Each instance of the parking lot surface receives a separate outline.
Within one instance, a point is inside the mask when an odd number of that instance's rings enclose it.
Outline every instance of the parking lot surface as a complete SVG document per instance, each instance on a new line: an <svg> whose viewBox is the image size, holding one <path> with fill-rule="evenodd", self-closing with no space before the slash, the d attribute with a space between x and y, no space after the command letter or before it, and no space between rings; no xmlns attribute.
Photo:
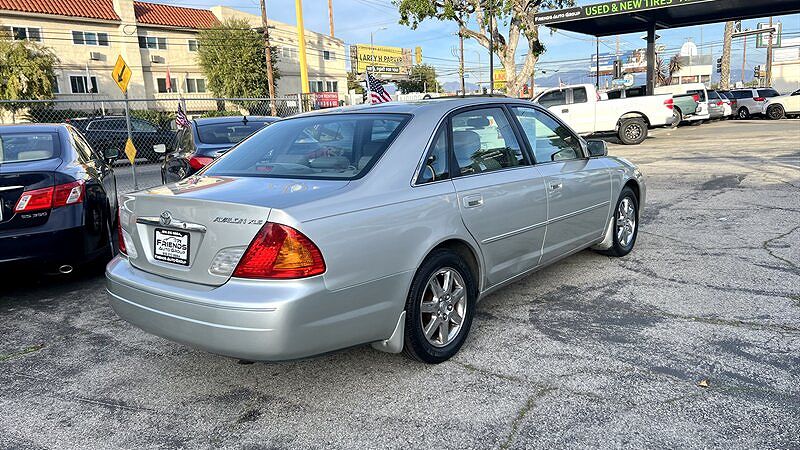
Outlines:
<svg viewBox="0 0 800 450"><path fill-rule="evenodd" d="M548 448L569 447L800 448L800 121L763 121L753 120L656 130L642 146L611 146L610 153L638 163L647 176L648 196L636 249L626 258L614 259L586 251L547 268L486 298L480 305L469 339L456 357L441 365L427 366L364 346L303 361L247 364L200 352L146 334L117 318L106 302L103 276L88 274L67 279L35 277L2 280L0 297L0 448L232 447L245 448Z"/></svg>

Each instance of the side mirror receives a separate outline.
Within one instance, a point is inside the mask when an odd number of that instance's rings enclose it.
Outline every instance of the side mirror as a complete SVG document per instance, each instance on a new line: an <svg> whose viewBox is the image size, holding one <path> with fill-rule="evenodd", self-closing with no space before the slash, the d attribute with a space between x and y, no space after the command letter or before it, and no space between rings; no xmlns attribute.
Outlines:
<svg viewBox="0 0 800 450"><path fill-rule="evenodd" d="M104 159L109 162L112 162L116 160L119 156L119 150L115 148L106 148L103 153Z"/></svg>
<svg viewBox="0 0 800 450"><path fill-rule="evenodd" d="M608 152L607 143L602 140L587 140L587 149L590 157L600 157L607 156Z"/></svg>
<svg viewBox="0 0 800 450"><path fill-rule="evenodd" d="M162 154L166 153L166 145L164 144L157 144L153 146L153 148L154 152L158 154Z"/></svg>

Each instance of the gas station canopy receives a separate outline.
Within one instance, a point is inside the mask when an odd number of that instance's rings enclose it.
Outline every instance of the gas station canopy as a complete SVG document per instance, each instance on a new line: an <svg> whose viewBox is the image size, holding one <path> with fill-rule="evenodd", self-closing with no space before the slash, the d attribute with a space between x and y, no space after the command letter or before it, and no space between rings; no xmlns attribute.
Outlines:
<svg viewBox="0 0 800 450"><path fill-rule="evenodd" d="M645 31L654 25L656 29L674 28L722 22L796 13L800 13L800 0L618 0L560 10L539 12L534 19L536 24L600 37Z"/></svg>

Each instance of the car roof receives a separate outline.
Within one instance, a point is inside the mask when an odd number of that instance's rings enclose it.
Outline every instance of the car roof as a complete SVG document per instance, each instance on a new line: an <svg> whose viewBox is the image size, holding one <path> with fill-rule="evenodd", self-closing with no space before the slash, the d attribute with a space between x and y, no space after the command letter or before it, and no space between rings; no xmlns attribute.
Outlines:
<svg viewBox="0 0 800 450"><path fill-rule="evenodd" d="M56 132L66 129L66 124L48 123L28 123L26 124L0 125L0 132Z"/></svg>
<svg viewBox="0 0 800 450"><path fill-rule="evenodd" d="M194 122L199 125L213 124L218 123L231 123L248 121L263 122L273 122L281 119L280 117L270 116L258 116L252 115L250 116L228 116L212 117L198 118L194 119Z"/></svg>
<svg viewBox="0 0 800 450"><path fill-rule="evenodd" d="M426 114L444 114L453 109L466 106L489 105L512 104L533 105L534 103L526 99L518 99L507 97L457 97L442 97L418 101L400 102L395 101L374 105L365 104L332 108L314 111L296 115L291 117L305 117L310 116L355 113L400 114L409 114L413 115Z"/></svg>

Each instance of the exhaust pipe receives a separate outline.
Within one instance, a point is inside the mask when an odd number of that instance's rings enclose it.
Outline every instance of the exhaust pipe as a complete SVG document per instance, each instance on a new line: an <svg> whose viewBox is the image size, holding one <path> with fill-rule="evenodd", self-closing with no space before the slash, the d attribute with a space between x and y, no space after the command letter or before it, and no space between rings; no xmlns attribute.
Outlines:
<svg viewBox="0 0 800 450"><path fill-rule="evenodd" d="M73 271L73 267L70 265L63 265L58 268L59 273L64 274L69 274Z"/></svg>

